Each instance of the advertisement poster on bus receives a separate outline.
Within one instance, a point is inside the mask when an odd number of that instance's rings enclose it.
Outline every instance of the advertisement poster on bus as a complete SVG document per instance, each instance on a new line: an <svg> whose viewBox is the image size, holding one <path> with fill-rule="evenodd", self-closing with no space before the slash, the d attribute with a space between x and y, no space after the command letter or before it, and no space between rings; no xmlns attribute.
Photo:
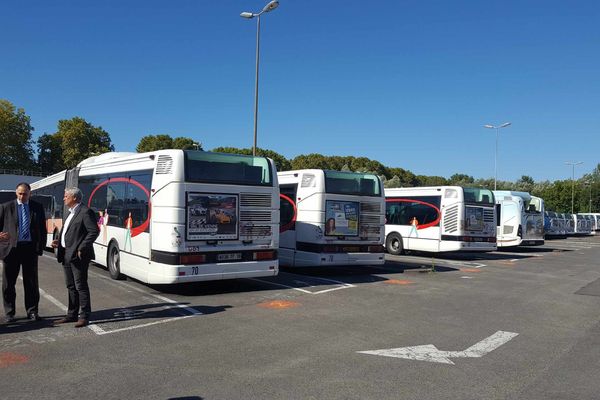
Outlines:
<svg viewBox="0 0 600 400"><path fill-rule="evenodd" d="M230 194L217 194L199 193L187 192L187 240L218 240L237 239L238 235L238 196Z"/></svg>
<svg viewBox="0 0 600 400"><path fill-rule="evenodd" d="M359 208L359 203L357 202L326 200L326 207L325 230L325 236L358 236Z"/></svg>
<svg viewBox="0 0 600 400"><path fill-rule="evenodd" d="M466 222L465 226L466 230L471 231L482 231L484 227L483 209L478 207L466 207L465 211L466 215Z"/></svg>

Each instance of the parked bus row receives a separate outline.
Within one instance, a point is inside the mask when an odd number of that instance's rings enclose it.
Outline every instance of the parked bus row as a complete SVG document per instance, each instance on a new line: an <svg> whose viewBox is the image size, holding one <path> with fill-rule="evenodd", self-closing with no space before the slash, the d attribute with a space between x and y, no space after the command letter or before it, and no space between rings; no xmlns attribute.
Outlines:
<svg viewBox="0 0 600 400"><path fill-rule="evenodd" d="M551 211L546 211L545 215L544 226L545 232L548 237L565 237L569 235L583 235L596 234L600 229L600 213L580 213L576 214L564 213L558 213Z"/></svg>
<svg viewBox="0 0 600 400"><path fill-rule="evenodd" d="M96 212L101 233L94 244L97 263L106 267L114 280L128 276L147 283L173 283L277 275L280 265L288 267L384 264L384 251L397 256L407 250L432 252L473 251L485 252L508 246L544 244L544 200L526 193L451 186L384 189L381 181L376 174L311 169L277 172L272 160L261 157L188 150L163 150L148 153L108 153L84 160L75 168L57 173L32 184L33 198L43 204L47 212L48 246L60 231L65 211L62 199L65 187L79 187L83 192L85 204Z"/></svg>

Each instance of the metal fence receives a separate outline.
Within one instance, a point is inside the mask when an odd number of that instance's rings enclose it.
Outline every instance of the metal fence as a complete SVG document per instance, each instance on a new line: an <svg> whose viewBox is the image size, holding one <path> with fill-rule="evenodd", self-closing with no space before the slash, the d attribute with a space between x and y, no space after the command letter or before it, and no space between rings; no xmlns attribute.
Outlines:
<svg viewBox="0 0 600 400"><path fill-rule="evenodd" d="M30 176L43 177L48 176L48 175L40 171L22 170L0 169L0 174L9 175L19 175Z"/></svg>

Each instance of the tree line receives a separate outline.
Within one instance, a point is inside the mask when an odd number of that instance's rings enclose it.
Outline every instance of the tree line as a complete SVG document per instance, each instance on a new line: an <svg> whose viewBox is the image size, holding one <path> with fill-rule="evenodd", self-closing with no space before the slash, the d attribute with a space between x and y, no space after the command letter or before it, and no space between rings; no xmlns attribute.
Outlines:
<svg viewBox="0 0 600 400"><path fill-rule="evenodd" d="M58 121L56 132L43 134L34 142L32 138L33 127L29 117L22 108L17 108L7 100L0 99L0 169L39 172L49 175L67 168L72 168L86 158L115 150L108 132L100 126L95 126L81 117ZM266 149L257 149L257 155L272 158L279 171L310 168L373 173L381 177L385 187L401 187L449 185L470 186L493 189L494 185L494 178L476 178L466 174L456 173L447 178L439 176L416 175L410 171L399 167L389 167L366 157L342 156L327 156L316 153L300 155L292 159L288 159L275 151ZM571 194L573 190L575 200L574 212L600 212L600 163L592 171L575 181L565 180L535 182L530 176L524 175L515 182L505 181L497 181L498 190L514 190L528 192L545 200L546 209L561 212L571 212ZM143 136L136 147L137 153L165 149L190 149L203 150L200 142L188 137L172 137L167 134ZM252 148L218 147L211 151L252 155Z"/></svg>

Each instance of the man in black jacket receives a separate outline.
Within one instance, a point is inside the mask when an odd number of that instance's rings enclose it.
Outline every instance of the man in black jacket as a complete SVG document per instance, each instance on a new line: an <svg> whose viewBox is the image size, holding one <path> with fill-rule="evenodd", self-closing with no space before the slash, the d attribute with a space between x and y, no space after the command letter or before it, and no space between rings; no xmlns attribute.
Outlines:
<svg viewBox="0 0 600 400"><path fill-rule="evenodd" d="M0 251L4 256L2 291L5 314L4 321L8 323L15 321L16 297L15 285L22 265L23 272L23 280L25 304L27 315L30 320L36 321L41 319L38 313L39 294L38 273L38 256L42 255L46 242L46 226L45 213L42 205L29 199L31 190L30 185L26 183L19 183L16 188L16 200L0 204Z"/></svg>
<svg viewBox="0 0 600 400"><path fill-rule="evenodd" d="M88 283L88 269L90 261L95 258L93 244L99 233L95 212L81 203L82 199L82 191L77 188L67 188L64 193L64 205L69 208L69 213L64 222L58 239L53 241L52 246L58 249L57 256L58 262L63 264L68 295L68 308L66 317L54 322L55 325L70 322L76 322L75 327L79 328L88 325L91 311L90 293Z"/></svg>

